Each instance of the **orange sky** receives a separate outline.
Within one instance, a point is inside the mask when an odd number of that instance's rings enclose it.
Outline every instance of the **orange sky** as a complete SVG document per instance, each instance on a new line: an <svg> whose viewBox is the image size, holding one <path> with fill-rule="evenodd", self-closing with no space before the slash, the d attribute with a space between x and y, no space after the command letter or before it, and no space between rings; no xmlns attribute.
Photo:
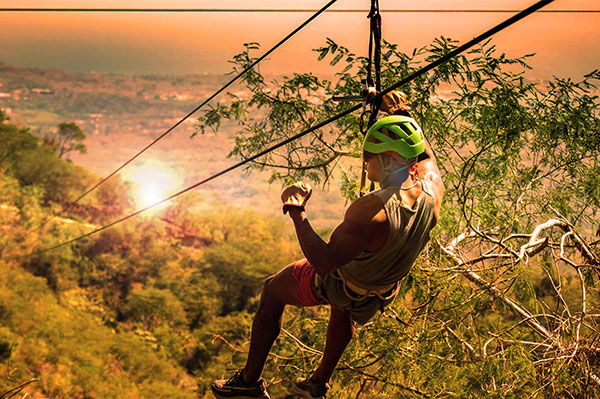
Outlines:
<svg viewBox="0 0 600 399"><path fill-rule="evenodd" d="M18 66L51 67L78 72L149 73L223 73L229 70L227 61L242 48L243 42L258 41L267 49L309 16L303 13L260 13L154 14L126 13L111 14L67 13L28 13L0 12L0 60ZM598 43L600 39L600 14L546 14L534 14L495 36L494 40L499 50L513 56L536 52L534 77L548 77L552 75L576 77L600 66ZM415 14L385 13L385 8L456 9L479 9L488 8L521 9L533 4L534 0L474 1L422 0L418 2L380 0L383 18L383 35L386 40L397 43L406 51L422 46L441 35L465 41L507 18L510 14ZM328 13L320 17L278 51L262 67L264 72L283 73L311 70L317 72L330 71L326 64L316 62L312 49L322 45L328 36L359 54L366 54L368 29L366 17L361 13ZM320 8L326 1L281 2L264 0L228 1L140 1L58 1L20 0L16 6L14 0L0 0L0 7L168 7ZM600 9L599 0L558 0L545 9ZM368 8L369 0L339 0L333 8Z"/></svg>
<svg viewBox="0 0 600 399"><path fill-rule="evenodd" d="M118 13L28 13L0 12L0 61L22 67L55 68L77 72L91 71L133 74L150 73L173 74L198 73L224 73L230 70L228 60L242 49L245 42L256 41L268 49L307 18L310 14L296 13L263 14L259 13L162 14ZM600 14L534 14L494 36L498 51L517 56L535 52L537 56L530 62L535 69L528 74L532 78L571 77L577 80L583 74L600 67ZM383 35L386 40L397 43L404 52L425 45L441 35L464 42L506 19L511 14L415 14L385 13L385 8L460 9L481 9L485 8L522 9L532 4L535 0L469 0L459 1L441 0L399 1L380 0L383 19ZM263 71L275 74L312 71L320 74L333 72L327 63L318 63L313 49L324 44L327 36L361 55L366 55L368 43L368 24L365 13L327 13L320 17L260 65ZM0 7L177 7L306 8L320 8L327 0L282 1L268 0L221 1L187 0L156 1L86 0L76 1L0 0ZM91 169L105 176L114 166L107 164L106 153L111 153L110 160L119 164L147 144L147 137L136 137L128 140L131 148L112 148L110 137L99 137L87 142L90 153L75 161L92 167L96 159L101 167ZM600 0L558 0L546 9L600 9ZM336 8L367 9L369 0L338 0ZM186 156L181 154L180 162L186 165L185 170L195 176L194 181L207 176L201 166L190 168ZM218 185L237 184L242 178L239 172L219 179ZM277 187L260 194L277 203L278 191ZM330 226L332 221L324 219L314 225L320 227ZM253 201L251 197L243 196L230 201ZM195 145L202 145L203 136L194 139ZM176 172L183 167L174 164L169 167ZM167 151L164 142L155 151ZM235 205L251 206L251 202L240 202ZM150 152L144 156L144 161L153 158ZM280 213L276 205L272 211ZM124 154L115 156L117 150ZM176 154L190 153L182 150Z"/></svg>

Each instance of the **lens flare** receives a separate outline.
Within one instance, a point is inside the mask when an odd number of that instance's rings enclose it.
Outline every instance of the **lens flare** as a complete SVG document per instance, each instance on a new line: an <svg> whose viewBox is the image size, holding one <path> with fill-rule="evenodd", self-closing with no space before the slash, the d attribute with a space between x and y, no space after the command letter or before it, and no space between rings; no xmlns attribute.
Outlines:
<svg viewBox="0 0 600 399"><path fill-rule="evenodd" d="M136 205L140 208L144 208L156 204L176 191L178 178L171 172L167 166L157 162L153 162L134 168L127 174L126 179L133 183L133 189L132 191ZM167 205L168 201L156 207L161 208Z"/></svg>

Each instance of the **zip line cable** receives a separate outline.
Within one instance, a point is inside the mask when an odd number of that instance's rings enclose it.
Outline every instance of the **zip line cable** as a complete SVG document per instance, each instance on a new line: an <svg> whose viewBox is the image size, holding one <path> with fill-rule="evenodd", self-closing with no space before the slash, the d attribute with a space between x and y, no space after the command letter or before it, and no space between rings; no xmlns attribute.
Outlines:
<svg viewBox="0 0 600 399"><path fill-rule="evenodd" d="M444 56L426 66L420 70L384 90L376 96L381 98L386 94L396 89L417 77L433 69L457 55L463 52L478 43L490 37L509 26L531 14L543 7L555 1L553 0L540 0L531 6L525 9L485 32L466 43L458 47Z"/></svg>
<svg viewBox="0 0 600 399"><path fill-rule="evenodd" d="M332 0L323 7L285 37L260 57L258 58L228 82L199 105L140 151L108 175L86 191L59 213L57 216L61 215L69 210L82 199L140 156L143 153L171 132L201 108L212 100L226 89L260 62L272 53L293 36L321 14L328 8L338 0ZM48 223L47 221L44 225Z"/></svg>
<svg viewBox="0 0 600 399"><path fill-rule="evenodd" d="M225 174L246 164L306 135L362 108L362 104L358 104L319 123L266 149L223 170L162 200L85 234L67 241L32 253L26 256L32 256L41 254L68 245L106 229L177 197ZM373 97L373 101L379 100L386 94L410 82L457 55L467 50L476 44L490 37L500 31L526 17L543 7L553 2L555 0L541 0L531 6L485 32L438 59L392 85Z"/></svg>
<svg viewBox="0 0 600 399"><path fill-rule="evenodd" d="M355 111L357 107L353 107L336 115L305 130L256 154L209 177L166 198L117 220L78 237L54 246L33 253L29 256L37 255L62 247L97 233L133 217L179 196L219 177L250 162L304 136L313 131L323 127L334 121Z"/></svg>
<svg viewBox="0 0 600 399"><path fill-rule="evenodd" d="M285 9L237 8L0 8L0 12L99 12L106 13L110 12L143 13L303 13L316 12L316 9ZM382 12L389 13L517 13L521 10L501 9L381 9ZM600 13L600 10L574 9L561 9L557 10L540 10L539 13ZM328 13L364 13L369 10L358 9L333 9L325 11Z"/></svg>

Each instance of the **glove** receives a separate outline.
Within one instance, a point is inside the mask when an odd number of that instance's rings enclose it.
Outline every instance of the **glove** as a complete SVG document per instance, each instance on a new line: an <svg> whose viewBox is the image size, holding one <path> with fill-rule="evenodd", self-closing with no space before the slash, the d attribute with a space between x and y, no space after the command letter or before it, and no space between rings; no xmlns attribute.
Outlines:
<svg viewBox="0 0 600 399"><path fill-rule="evenodd" d="M283 213L286 214L290 207L296 207L301 208L303 211L305 206L312 193L312 189L310 185L302 182L299 182L285 188L281 196L283 204Z"/></svg>
<svg viewBox="0 0 600 399"><path fill-rule="evenodd" d="M382 99L382 103L380 109L385 112L391 115L407 115L412 109L407 103L407 98L406 94L401 91L392 91L392 92L385 94Z"/></svg>

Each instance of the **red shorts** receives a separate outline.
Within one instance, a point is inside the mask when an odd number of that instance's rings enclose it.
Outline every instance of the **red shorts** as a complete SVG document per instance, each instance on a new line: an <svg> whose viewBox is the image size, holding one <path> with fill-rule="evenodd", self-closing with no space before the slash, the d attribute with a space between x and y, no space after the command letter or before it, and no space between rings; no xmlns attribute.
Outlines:
<svg viewBox="0 0 600 399"><path fill-rule="evenodd" d="M323 304L323 302L319 301L314 292L316 272L312 265L305 258L294 263L293 268L293 276L299 284L296 293L297 299L305 306L313 306Z"/></svg>

